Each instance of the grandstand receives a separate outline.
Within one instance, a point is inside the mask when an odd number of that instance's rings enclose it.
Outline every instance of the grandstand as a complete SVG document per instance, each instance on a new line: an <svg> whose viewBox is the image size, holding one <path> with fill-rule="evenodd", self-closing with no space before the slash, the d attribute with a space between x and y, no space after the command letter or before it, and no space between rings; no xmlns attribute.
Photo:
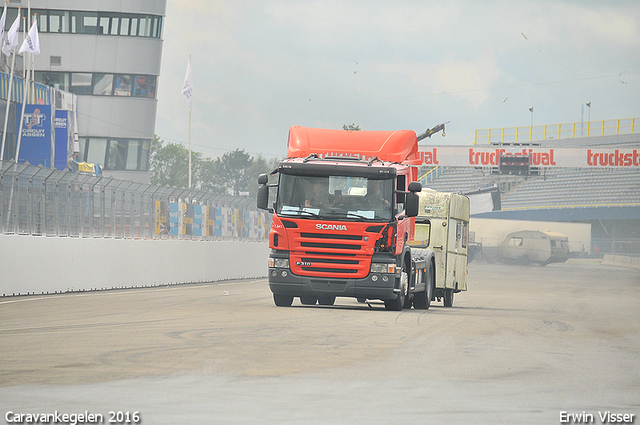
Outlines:
<svg viewBox="0 0 640 425"><path fill-rule="evenodd" d="M495 167L439 167L430 171L428 178L423 176L423 186L439 191L468 192L496 185L501 193L501 211L479 214L474 217L545 221L583 222L592 223L592 245L597 244L601 253L640 253L640 169L601 168L597 169L573 168L539 168L526 175L501 175ZM640 134L574 138L563 140L549 140L533 141L530 143L543 147L581 147L640 148Z"/></svg>

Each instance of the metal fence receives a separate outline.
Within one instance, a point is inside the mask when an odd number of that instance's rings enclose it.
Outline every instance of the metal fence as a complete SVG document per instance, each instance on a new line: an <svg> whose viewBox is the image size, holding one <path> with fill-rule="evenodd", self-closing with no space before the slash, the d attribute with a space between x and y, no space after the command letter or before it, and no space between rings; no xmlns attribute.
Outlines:
<svg viewBox="0 0 640 425"><path fill-rule="evenodd" d="M17 164L12 161L1 161L0 166L0 233L13 234L65 237L142 239L183 239L206 240L221 239L266 240L271 218L269 214L256 208L255 199L247 197L237 197L194 190L157 186L25 164Z"/></svg>

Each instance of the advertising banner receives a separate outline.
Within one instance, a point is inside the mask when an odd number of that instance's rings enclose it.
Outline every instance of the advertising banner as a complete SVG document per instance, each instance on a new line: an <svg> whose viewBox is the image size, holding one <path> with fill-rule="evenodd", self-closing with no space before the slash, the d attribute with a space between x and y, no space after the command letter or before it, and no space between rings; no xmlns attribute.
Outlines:
<svg viewBox="0 0 640 425"><path fill-rule="evenodd" d="M32 165L42 165L46 167L51 167L52 148L51 105L25 105L25 113L24 118L21 123L19 113L17 127L22 133L21 143L18 162L22 163L28 162Z"/></svg>
<svg viewBox="0 0 640 425"><path fill-rule="evenodd" d="M165 201L155 201L155 235L169 235L169 219L170 211L168 205Z"/></svg>
<svg viewBox="0 0 640 425"><path fill-rule="evenodd" d="M194 205L190 203L182 203L182 230L183 228L182 234L185 235L192 236L194 227Z"/></svg>
<svg viewBox="0 0 640 425"><path fill-rule="evenodd" d="M169 230L169 234L176 236L179 234L180 224L182 214L179 208L180 204L176 202L170 202Z"/></svg>
<svg viewBox="0 0 640 425"><path fill-rule="evenodd" d="M444 166L499 167L501 158L512 156L529 158L529 166L534 167L596 168L619 168L640 169L640 149L627 148L623 149L594 147L584 148L558 148L498 146L488 145L484 146L474 145L470 146L435 146L421 149L419 155L423 165Z"/></svg>
<svg viewBox="0 0 640 425"><path fill-rule="evenodd" d="M194 204L196 205L193 205L193 235L196 236L202 236L202 206L198 204Z"/></svg>
<svg viewBox="0 0 640 425"><path fill-rule="evenodd" d="M56 110L55 113L54 126L55 130L54 155L54 165L56 169L61 170L65 169L67 166L67 162L69 155L70 128L69 123L69 111L61 110Z"/></svg>

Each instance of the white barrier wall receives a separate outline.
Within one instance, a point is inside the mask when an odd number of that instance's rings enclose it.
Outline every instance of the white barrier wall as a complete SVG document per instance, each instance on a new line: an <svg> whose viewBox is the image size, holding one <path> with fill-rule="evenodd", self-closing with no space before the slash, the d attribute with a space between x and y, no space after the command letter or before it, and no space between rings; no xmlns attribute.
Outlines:
<svg viewBox="0 0 640 425"><path fill-rule="evenodd" d="M22 294L42 294L59 292L146 286L182 283L206 282L233 279L265 277L267 273L268 244L264 242L158 240L70 238L0 235L0 297Z"/></svg>

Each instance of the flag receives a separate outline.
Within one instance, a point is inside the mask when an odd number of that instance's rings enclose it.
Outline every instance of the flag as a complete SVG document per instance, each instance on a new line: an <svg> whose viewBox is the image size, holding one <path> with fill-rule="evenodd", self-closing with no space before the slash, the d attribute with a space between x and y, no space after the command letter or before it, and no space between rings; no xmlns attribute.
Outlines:
<svg viewBox="0 0 640 425"><path fill-rule="evenodd" d="M18 40L20 23L21 19L20 13L19 12L14 21L6 35L3 41L2 46L2 51L6 56L10 55L14 47L18 46Z"/></svg>
<svg viewBox="0 0 640 425"><path fill-rule="evenodd" d="M0 38L4 39L5 29L6 21L7 7L7 3L5 2L3 13L0 19L0 26L1 36Z"/></svg>
<svg viewBox="0 0 640 425"><path fill-rule="evenodd" d="M191 62L190 58L189 58L183 86L182 93L185 97L190 111L192 107L192 98L193 82L191 68Z"/></svg>
<svg viewBox="0 0 640 425"><path fill-rule="evenodd" d="M27 35L20 48L19 53L26 52L34 53L36 55L40 53L39 40L37 26L37 20L34 21Z"/></svg>

